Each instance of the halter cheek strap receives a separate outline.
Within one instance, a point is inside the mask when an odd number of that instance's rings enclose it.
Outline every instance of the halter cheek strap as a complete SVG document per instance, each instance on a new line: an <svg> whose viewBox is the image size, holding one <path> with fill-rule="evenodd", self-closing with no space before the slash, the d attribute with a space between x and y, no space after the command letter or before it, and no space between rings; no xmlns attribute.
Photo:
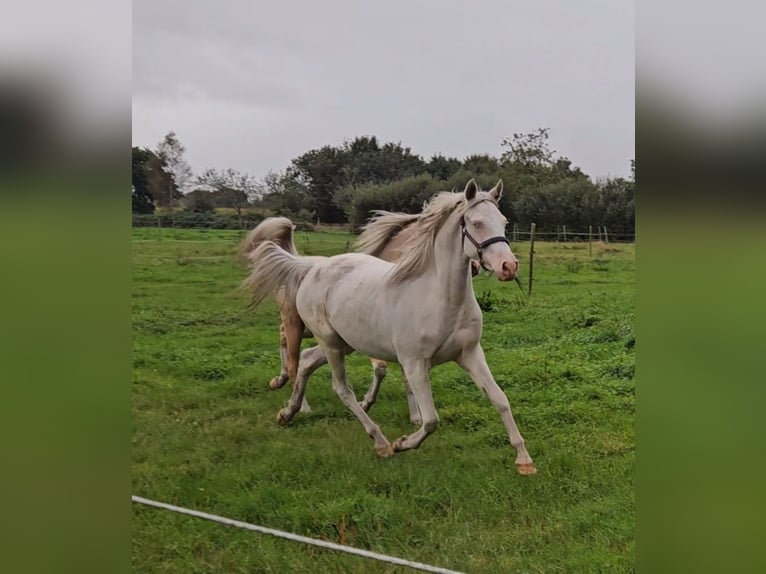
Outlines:
<svg viewBox="0 0 766 574"><path fill-rule="evenodd" d="M486 270L492 270L486 266L483 259L482 253L485 248L495 243L503 242L510 245L510 241L504 236L494 236L479 243L473 236L471 236L466 227L465 217L461 216L460 221L462 236L462 244L464 244L466 238L473 244L477 251L480 265Z"/></svg>

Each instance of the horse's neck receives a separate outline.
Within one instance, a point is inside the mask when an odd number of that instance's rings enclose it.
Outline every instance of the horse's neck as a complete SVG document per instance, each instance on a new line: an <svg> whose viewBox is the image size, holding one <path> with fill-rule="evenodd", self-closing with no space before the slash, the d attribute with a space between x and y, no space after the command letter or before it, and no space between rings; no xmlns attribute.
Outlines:
<svg viewBox="0 0 766 574"><path fill-rule="evenodd" d="M445 294L444 300L451 304L462 305L465 300L473 297L473 290L469 268L469 259L463 254L462 238L458 224L459 215L452 214L439 231L435 239L434 248L434 263L435 277L439 285L437 290Z"/></svg>

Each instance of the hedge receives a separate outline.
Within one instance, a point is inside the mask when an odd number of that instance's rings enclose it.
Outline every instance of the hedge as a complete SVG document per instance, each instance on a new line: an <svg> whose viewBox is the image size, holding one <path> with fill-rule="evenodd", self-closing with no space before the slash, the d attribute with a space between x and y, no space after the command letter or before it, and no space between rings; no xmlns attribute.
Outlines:
<svg viewBox="0 0 766 574"><path fill-rule="evenodd" d="M239 230L243 228L247 230L251 229L263 221L264 217L258 214L248 213L242 215L242 227L236 214L182 211L170 213L150 214L132 213L132 227L157 227L172 228L198 228ZM303 221L293 221L298 231L311 231L315 228L311 223Z"/></svg>
<svg viewBox="0 0 766 574"><path fill-rule="evenodd" d="M234 214L209 213L184 211L170 213L152 214L132 214L132 227L154 227L159 226L167 228L198 228L221 229L232 229L237 230L242 228L251 229L263 220L262 216L249 213L243 214L241 225L239 218Z"/></svg>

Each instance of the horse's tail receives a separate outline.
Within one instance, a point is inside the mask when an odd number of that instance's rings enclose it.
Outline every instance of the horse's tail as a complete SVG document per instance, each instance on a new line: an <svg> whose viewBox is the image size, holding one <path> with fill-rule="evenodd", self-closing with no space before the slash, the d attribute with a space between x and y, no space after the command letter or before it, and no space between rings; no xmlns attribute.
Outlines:
<svg viewBox="0 0 766 574"><path fill-rule="evenodd" d="M265 298L282 290L283 296L283 302L294 306L298 290L303 280L316 262L310 258L295 255L283 249L272 241L262 241L248 256L251 267L250 275L242 282L242 288L251 292L252 296L251 306L255 306L262 302Z"/></svg>
<svg viewBox="0 0 766 574"><path fill-rule="evenodd" d="M258 225L248 233L246 237L240 243L238 251L238 258L241 263L250 263L250 254L260 245L266 241L272 241L286 251L292 254L297 254L297 250L295 246L293 232L295 227L292 221L285 217L270 217L265 219Z"/></svg>

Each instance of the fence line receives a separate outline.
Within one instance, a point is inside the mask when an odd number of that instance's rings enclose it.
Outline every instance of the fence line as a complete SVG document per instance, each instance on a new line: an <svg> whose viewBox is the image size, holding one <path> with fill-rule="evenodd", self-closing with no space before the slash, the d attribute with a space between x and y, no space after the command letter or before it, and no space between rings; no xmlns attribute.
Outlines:
<svg viewBox="0 0 766 574"><path fill-rule="evenodd" d="M217 232L230 232L242 238L259 221L243 221L243 228L233 227L196 226L191 222L178 221L182 225L175 225L175 221L170 221L171 225L163 227L160 217L154 216L152 221L156 220L156 224L136 225L135 214L132 229L154 229L161 240L163 240L163 229ZM577 232L568 230L566 225L556 225L556 231L535 232L537 238L555 237L558 242L563 237L563 242L568 242L568 237L590 237L592 226L589 226L589 231ZM609 235L619 242L623 240L629 242L635 240L636 233L607 233L607 226L597 225L598 241L609 242ZM510 228L507 233L514 242L518 241L519 237L528 237L530 232L521 230L518 223L514 221L512 231ZM295 235L314 230L298 228ZM349 232L340 224L337 232ZM178 241L182 240L168 238L167 240ZM134 241L152 241L147 239ZM188 226L184 223L192 223Z"/></svg>
<svg viewBox="0 0 766 574"><path fill-rule="evenodd" d="M172 242L195 243L201 243L208 244L221 243L232 244L232 239L206 240L183 239L175 238L160 238L158 239L132 239L132 243L161 242Z"/></svg>
<svg viewBox="0 0 766 574"><path fill-rule="evenodd" d="M237 236L230 239L217 239L203 240L161 237L156 239L132 239L133 243L152 242L160 241L167 242L200 243L210 244L219 243L226 243L230 244L241 239ZM308 243L330 243L345 244L348 240L333 238L318 238L307 241L296 234L295 242ZM634 241L636 237L636 233L615 233L609 232L608 237L610 241L617 242L629 242ZM563 234L555 232L535 232L535 238L539 240L541 238L561 238ZM576 242L569 239L570 236L586 238L590 237L589 232L574 232L567 230L566 235L567 239L560 242ZM529 238L531 232L518 230L508 234L515 237L514 242L522 240L523 237ZM207 229L205 228L184 228L185 230L194 231L199 231ZM604 237L597 239L594 236L594 240L604 242Z"/></svg>
<svg viewBox="0 0 766 574"><path fill-rule="evenodd" d="M307 537L220 516L156 501L133 495L131 498L134 503L142 504L208 520L222 524L252 531L323 548L333 550L423 571L439 574L465 574L457 571L408 560L379 553Z"/></svg>

